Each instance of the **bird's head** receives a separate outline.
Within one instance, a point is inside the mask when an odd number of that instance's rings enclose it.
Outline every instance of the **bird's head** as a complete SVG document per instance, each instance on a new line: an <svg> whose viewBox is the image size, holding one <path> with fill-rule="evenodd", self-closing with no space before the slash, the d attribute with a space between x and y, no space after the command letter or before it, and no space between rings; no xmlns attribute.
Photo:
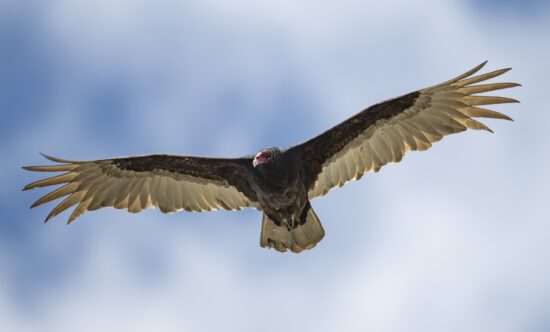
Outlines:
<svg viewBox="0 0 550 332"><path fill-rule="evenodd" d="M259 165L264 164L270 163L275 160L276 156L280 153L281 150L277 148L271 147L267 148L265 148L258 152L255 156L253 160L253 166L256 167Z"/></svg>

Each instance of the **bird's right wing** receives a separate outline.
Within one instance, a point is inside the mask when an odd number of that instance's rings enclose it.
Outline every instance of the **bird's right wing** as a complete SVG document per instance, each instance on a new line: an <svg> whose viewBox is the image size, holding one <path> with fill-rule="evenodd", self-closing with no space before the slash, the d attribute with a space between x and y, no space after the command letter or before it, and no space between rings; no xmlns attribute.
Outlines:
<svg viewBox="0 0 550 332"><path fill-rule="evenodd" d="M470 129L491 130L473 118L486 118L511 119L505 115L478 106L483 105L518 102L513 99L495 96L479 96L475 94L519 86L515 83L504 83L476 84L506 73L509 69L499 70L473 77L470 77L483 67L484 63L469 71L446 82L389 100L370 107L314 138L289 150L300 157L303 165L305 182L310 199L324 195L333 187L340 186L353 179L358 179L367 171L377 171L387 163L400 161L406 152L412 150L426 150L435 142L448 135Z"/></svg>
<svg viewBox="0 0 550 332"><path fill-rule="evenodd" d="M162 212L174 212L183 209L189 211L206 211L219 209L238 210L247 207L257 207L257 196L249 185L252 163L252 158L225 159L162 155L143 156L89 161L72 161L45 156L46 158L59 164L47 166L31 166L23 168L31 171L48 172L67 172L63 174L34 182L26 186L24 190L60 184L64 185L47 194L35 202L32 207L66 196L69 196L53 209L47 217L46 221L74 205L79 204L69 217L69 223L86 211L110 206L120 209L126 209L130 212L139 212L145 208L159 207Z"/></svg>

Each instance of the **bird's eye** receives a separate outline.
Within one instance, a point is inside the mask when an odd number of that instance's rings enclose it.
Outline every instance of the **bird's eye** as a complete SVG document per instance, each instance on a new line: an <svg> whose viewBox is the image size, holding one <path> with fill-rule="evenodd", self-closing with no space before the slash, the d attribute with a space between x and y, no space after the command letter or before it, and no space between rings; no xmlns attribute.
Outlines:
<svg viewBox="0 0 550 332"><path fill-rule="evenodd" d="M262 156L266 158L270 158L271 156L271 151L264 151L262 154Z"/></svg>

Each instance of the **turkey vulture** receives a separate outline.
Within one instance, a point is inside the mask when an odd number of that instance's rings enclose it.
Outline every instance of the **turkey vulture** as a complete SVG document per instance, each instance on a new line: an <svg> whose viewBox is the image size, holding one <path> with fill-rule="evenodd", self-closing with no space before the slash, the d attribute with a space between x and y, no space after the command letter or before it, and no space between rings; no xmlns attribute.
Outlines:
<svg viewBox="0 0 550 332"><path fill-rule="evenodd" d="M73 206L77 205L68 220L68 224L86 211L107 207L113 207L135 213L151 207L158 207L164 213L179 211L207 211L220 209L235 210L250 207L263 211L260 246L274 248L278 251L300 252L314 247L324 236L324 230L310 204L310 200L324 195L332 188L341 186L353 179L359 179L367 170L376 172L384 165L391 162L399 162L407 151L424 150L447 135L469 129L492 131L474 118L491 118L511 120L509 116L477 106L482 105L518 102L511 98L475 94L519 86L515 83L476 84L504 74L509 68L471 77L487 63L485 62L465 73L446 82L379 103L364 110L318 136L298 145L285 149L271 147L263 149L254 155L233 159L167 155L150 155L88 161L65 160L43 155L57 164L46 166L31 166L23 168L32 171L65 173L28 184L23 190L60 184L64 184L37 200L31 208L65 196L68 196L48 214L46 221Z"/></svg>

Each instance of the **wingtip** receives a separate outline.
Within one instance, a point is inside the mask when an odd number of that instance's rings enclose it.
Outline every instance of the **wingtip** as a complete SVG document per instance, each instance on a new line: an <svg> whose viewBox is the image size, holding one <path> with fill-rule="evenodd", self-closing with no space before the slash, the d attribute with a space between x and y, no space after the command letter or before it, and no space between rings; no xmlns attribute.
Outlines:
<svg viewBox="0 0 550 332"><path fill-rule="evenodd" d="M505 83L509 86L505 87L507 88L522 87L522 84L513 82L509 83Z"/></svg>
<svg viewBox="0 0 550 332"><path fill-rule="evenodd" d="M51 161L61 163L73 163L73 161L57 158L43 153L41 152L38 153L43 156L45 158Z"/></svg>
<svg viewBox="0 0 550 332"><path fill-rule="evenodd" d="M53 213L53 210L46 218L44 222L45 225L51 218L55 216Z"/></svg>
<svg viewBox="0 0 550 332"><path fill-rule="evenodd" d="M40 152L39 153L40 155L46 159L53 161L52 159L54 159L54 158L44 153Z"/></svg>
<svg viewBox="0 0 550 332"><path fill-rule="evenodd" d="M41 152L39 152L40 155L45 158L50 160L54 158L55 157L53 157Z"/></svg>
<svg viewBox="0 0 550 332"><path fill-rule="evenodd" d="M472 69L472 70L474 73L478 71L484 67L488 62L488 60L486 60L484 61Z"/></svg>

